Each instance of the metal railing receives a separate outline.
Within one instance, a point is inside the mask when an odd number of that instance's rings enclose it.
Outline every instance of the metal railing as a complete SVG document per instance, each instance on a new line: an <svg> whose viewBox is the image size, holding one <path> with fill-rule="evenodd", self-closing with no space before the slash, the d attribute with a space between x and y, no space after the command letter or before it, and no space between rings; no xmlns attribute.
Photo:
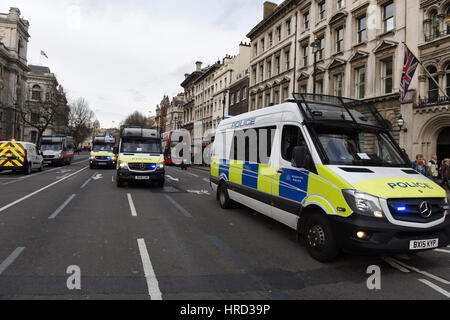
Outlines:
<svg viewBox="0 0 450 320"><path fill-rule="evenodd" d="M425 42L429 42L446 36L450 34L450 30L446 29L444 29L444 30L436 32L430 35L426 35L424 36Z"/></svg>
<svg viewBox="0 0 450 320"><path fill-rule="evenodd" d="M432 97L428 97L421 99L420 97L419 102L419 106L433 105L436 104L445 104L450 103L450 99L445 96L430 96Z"/></svg>

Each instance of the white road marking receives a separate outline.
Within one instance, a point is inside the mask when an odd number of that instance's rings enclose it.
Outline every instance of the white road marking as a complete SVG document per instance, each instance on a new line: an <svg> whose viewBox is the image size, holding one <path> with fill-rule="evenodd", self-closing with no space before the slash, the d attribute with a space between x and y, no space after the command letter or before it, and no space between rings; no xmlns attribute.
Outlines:
<svg viewBox="0 0 450 320"><path fill-rule="evenodd" d="M449 292L434 284L427 280L423 279L418 279L419 281L435 290L436 291L440 293L448 298L450 298L450 292Z"/></svg>
<svg viewBox="0 0 450 320"><path fill-rule="evenodd" d="M415 272L426 276L432 279L445 284L450 284L450 281L444 279L429 273L425 271L420 270L414 267L408 265L402 262L392 258L392 260L398 264Z"/></svg>
<svg viewBox="0 0 450 320"><path fill-rule="evenodd" d="M62 210L75 198L76 194L73 194L51 215L48 219L51 220L55 219Z"/></svg>
<svg viewBox="0 0 450 320"><path fill-rule="evenodd" d="M0 275L12 264L23 251L26 248L22 247L18 247L20 248L15 249L13 253L0 264Z"/></svg>
<svg viewBox="0 0 450 320"><path fill-rule="evenodd" d="M159 288L159 284L154 271L149 255L144 239L139 239L137 240L140 253L143 266L144 272L146 278L149 294L151 300L162 300L162 296L161 292Z"/></svg>
<svg viewBox="0 0 450 320"><path fill-rule="evenodd" d="M166 174L166 177L173 181L179 182L179 179L178 178L174 178L171 176Z"/></svg>
<svg viewBox="0 0 450 320"><path fill-rule="evenodd" d="M450 251L448 250L440 249L436 249L432 251L434 251L443 253L447 253L450 254Z"/></svg>
<svg viewBox="0 0 450 320"><path fill-rule="evenodd" d="M410 270L407 269L395 262L392 258L388 257L382 257L383 260L394 268L397 269L402 272L406 273L410 273Z"/></svg>
<svg viewBox="0 0 450 320"><path fill-rule="evenodd" d="M94 180L98 180L103 178L103 175L101 174L97 174L97 173L91 178Z"/></svg>
<svg viewBox="0 0 450 320"><path fill-rule="evenodd" d="M0 213L13 206L47 189L71 177L87 169L89 167L86 167L62 179L52 183L46 186L27 195L5 206L1 208L0 209Z"/></svg>
<svg viewBox="0 0 450 320"><path fill-rule="evenodd" d="M137 217L137 212L134 205L131 194L128 193L127 195L129 204L131 211L131 213L133 217Z"/></svg>
<svg viewBox="0 0 450 320"><path fill-rule="evenodd" d="M210 195L210 193L206 190L187 190L188 193L192 193L200 195Z"/></svg>
<svg viewBox="0 0 450 320"><path fill-rule="evenodd" d="M89 182L90 182L92 178L90 178L79 188L81 189L85 188Z"/></svg>

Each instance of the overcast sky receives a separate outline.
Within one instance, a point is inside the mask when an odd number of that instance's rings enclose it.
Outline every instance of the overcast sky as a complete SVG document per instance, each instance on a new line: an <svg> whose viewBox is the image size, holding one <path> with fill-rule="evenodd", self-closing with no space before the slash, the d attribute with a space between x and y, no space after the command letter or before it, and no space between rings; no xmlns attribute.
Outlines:
<svg viewBox="0 0 450 320"><path fill-rule="evenodd" d="M151 109L153 112L165 93L171 97L184 90L180 86L185 74L193 71L195 61L202 61L205 65L213 63L227 54L238 54L238 46L241 41L250 41L245 36L262 18L264 0L165 0L161 1L143 0L10 0L9 4L4 0L0 6L0 12L7 13L10 7L18 7L21 11L22 16L30 22L30 40L28 50L28 64L41 64L49 66L65 89L70 100L81 96L86 98L104 128L112 126L115 120L117 126L129 113L138 110L148 115ZM45 51L50 59L40 58L40 49Z"/></svg>

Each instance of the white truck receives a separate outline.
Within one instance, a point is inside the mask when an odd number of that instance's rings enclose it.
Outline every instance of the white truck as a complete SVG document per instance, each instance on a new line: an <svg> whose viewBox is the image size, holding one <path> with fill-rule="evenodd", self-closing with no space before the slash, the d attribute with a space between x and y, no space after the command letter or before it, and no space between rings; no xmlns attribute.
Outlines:
<svg viewBox="0 0 450 320"><path fill-rule="evenodd" d="M44 160L44 164L49 165L70 165L73 160L74 156L74 142L73 137L67 136L43 136L41 142L41 149L43 153Z"/></svg>
<svg viewBox="0 0 450 320"><path fill-rule="evenodd" d="M165 182L165 170L164 157L162 149L161 137L156 130L147 128L126 126L121 128L121 138L119 147L114 148L114 154L118 155L116 182L118 187L123 187L124 181L136 181L157 182L159 187L163 187Z"/></svg>

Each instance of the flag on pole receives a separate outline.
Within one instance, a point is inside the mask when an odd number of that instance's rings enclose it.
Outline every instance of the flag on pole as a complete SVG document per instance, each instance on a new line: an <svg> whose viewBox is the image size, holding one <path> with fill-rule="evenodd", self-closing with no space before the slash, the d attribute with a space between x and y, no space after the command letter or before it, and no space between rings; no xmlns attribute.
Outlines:
<svg viewBox="0 0 450 320"><path fill-rule="evenodd" d="M406 45L405 48L405 55L403 68L400 87L400 96L402 101L403 101L405 97L412 80L417 69L419 62L417 58L414 55L409 49Z"/></svg>
<svg viewBox="0 0 450 320"><path fill-rule="evenodd" d="M46 53L42 50L41 51L41 56L45 56L48 60L48 57Z"/></svg>

